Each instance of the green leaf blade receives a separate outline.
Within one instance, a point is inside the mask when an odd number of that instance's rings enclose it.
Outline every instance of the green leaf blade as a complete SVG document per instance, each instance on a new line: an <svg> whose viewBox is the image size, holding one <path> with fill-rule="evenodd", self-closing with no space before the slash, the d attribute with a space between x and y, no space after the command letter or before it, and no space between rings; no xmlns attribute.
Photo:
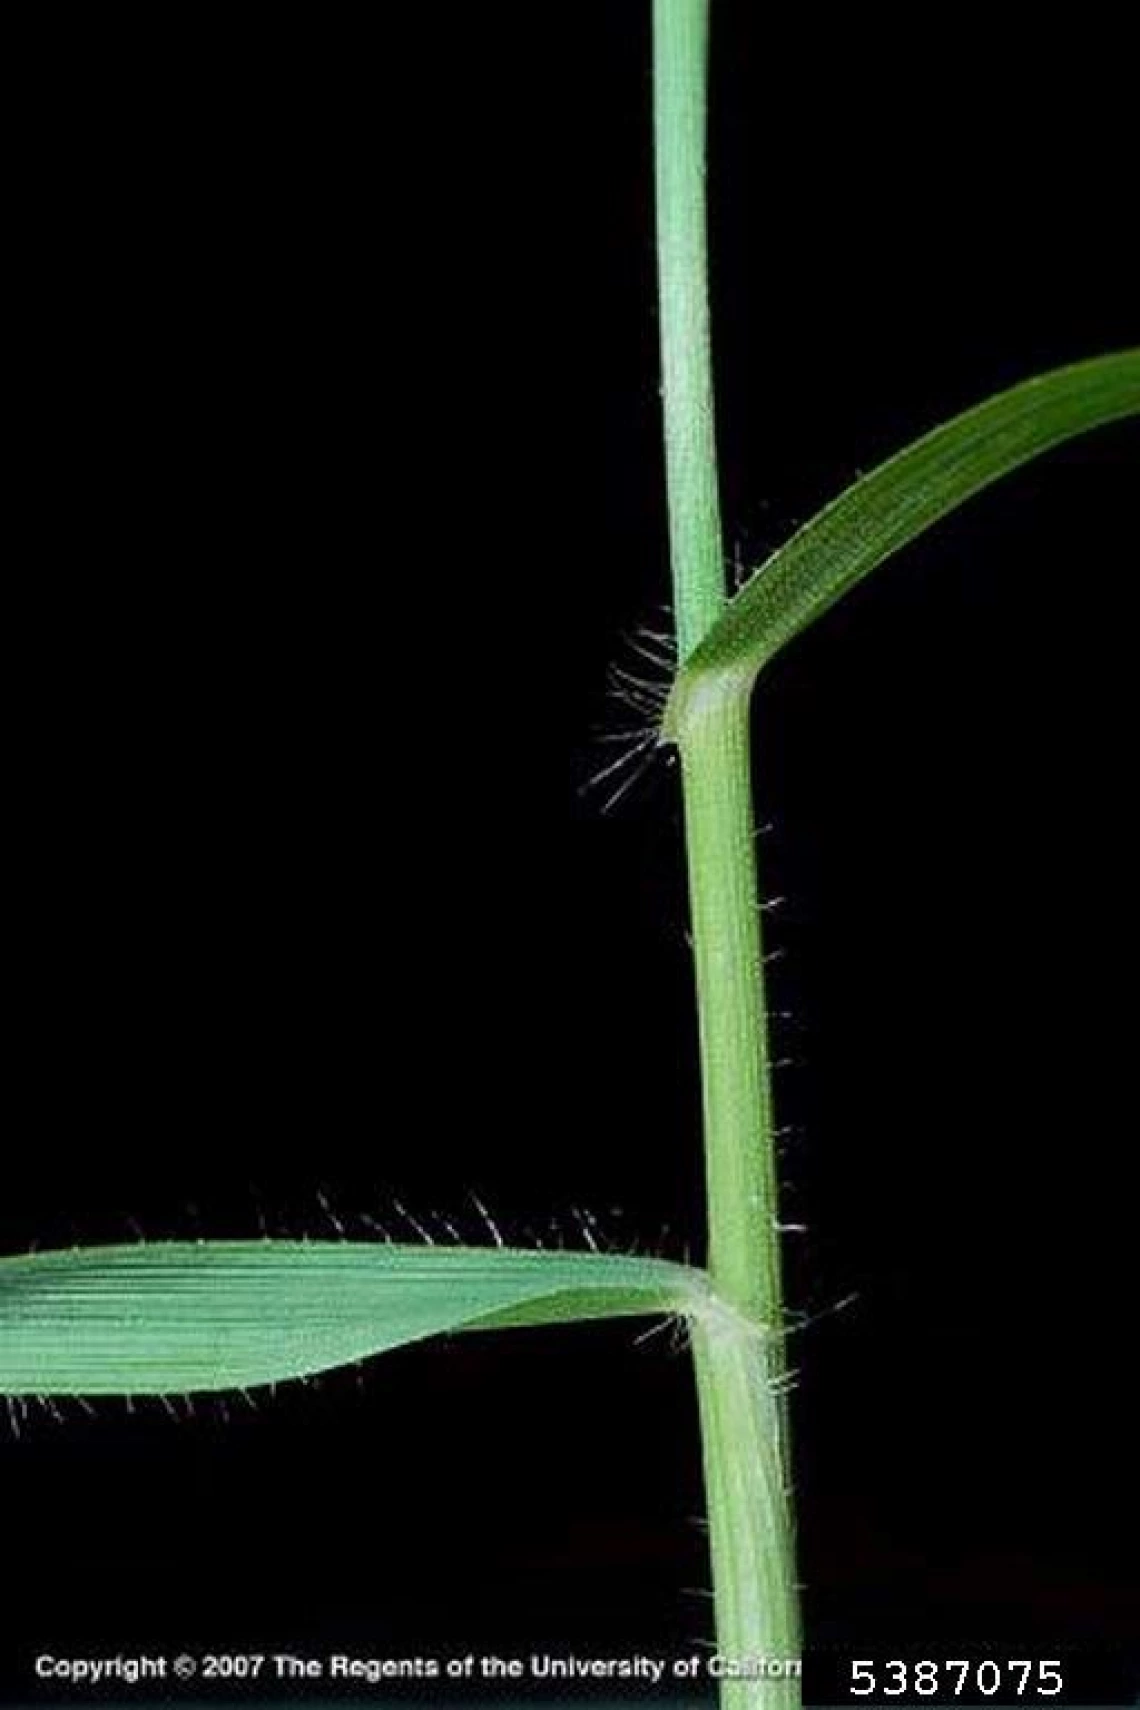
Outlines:
<svg viewBox="0 0 1140 1710"><path fill-rule="evenodd" d="M307 1376L441 1333L687 1310L705 1291L702 1273L666 1261L600 1254L340 1242L263 1241L144 1244L0 1258L0 1394L66 1396L183 1394L250 1387Z"/></svg>
<svg viewBox="0 0 1140 1710"><path fill-rule="evenodd" d="M1054 370L995 396L932 431L865 476L821 511L770 557L732 601L677 676L663 720L662 737L680 742L689 723L700 716L702 705L748 694L762 668L790 641L886 559L954 509L1017 468L1082 433L1140 413L1140 350L1130 350Z"/></svg>

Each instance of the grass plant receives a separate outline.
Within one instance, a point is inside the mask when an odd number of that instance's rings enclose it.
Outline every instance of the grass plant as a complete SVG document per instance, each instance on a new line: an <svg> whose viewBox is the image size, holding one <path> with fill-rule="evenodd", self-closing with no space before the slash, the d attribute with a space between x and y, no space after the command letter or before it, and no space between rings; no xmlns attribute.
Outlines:
<svg viewBox="0 0 1140 1710"><path fill-rule="evenodd" d="M709 0L655 0L655 141L661 343L669 526L679 662L659 735L681 755L702 1082L708 1249L703 1267L619 1255L345 1242L172 1243L37 1253L0 1259L0 1392L12 1397L174 1394L271 1384L328 1369L426 1336L629 1315L678 1314L688 1325L699 1401L719 1653L729 1658L796 1656L800 1647L789 1470L777 1174L750 760L752 687L779 650L901 546L1005 474L1076 435L1140 412L1140 350L1102 356L1030 379L940 426L856 483L796 533L730 599L720 527L706 252L705 159ZM771 1710L798 1702L796 1680L725 1680L722 1710Z"/></svg>

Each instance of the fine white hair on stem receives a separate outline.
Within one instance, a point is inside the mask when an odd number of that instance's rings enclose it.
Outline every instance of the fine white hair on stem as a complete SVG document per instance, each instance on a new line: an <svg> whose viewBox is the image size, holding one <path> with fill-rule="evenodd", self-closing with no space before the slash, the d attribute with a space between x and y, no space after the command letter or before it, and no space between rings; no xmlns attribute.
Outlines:
<svg viewBox="0 0 1140 1710"><path fill-rule="evenodd" d="M358 1214L361 1223L366 1230L380 1239L383 1243L390 1244L395 1239L385 1225L381 1224L377 1218L367 1213Z"/></svg>
<svg viewBox="0 0 1140 1710"><path fill-rule="evenodd" d="M454 1223L441 1213L434 1213L434 1219L444 1231L445 1235L455 1244L462 1245L462 1237Z"/></svg>
<svg viewBox="0 0 1140 1710"><path fill-rule="evenodd" d="M583 1208L571 1206L571 1215L580 1228L583 1237L590 1250L596 1253L602 1251L595 1229L595 1221L590 1213Z"/></svg>
<svg viewBox="0 0 1140 1710"><path fill-rule="evenodd" d="M486 1227L492 1238L494 1245L500 1249L507 1246L499 1227L487 1208L485 1204L473 1190L469 1190L469 1196L476 1210Z"/></svg>
<svg viewBox="0 0 1140 1710"><path fill-rule="evenodd" d="M659 718L663 713L671 691L676 672L675 652L649 632L645 632L639 637L623 637L624 656L612 660L607 669L605 679L607 696L616 703L636 706Z"/></svg>
<svg viewBox="0 0 1140 1710"><path fill-rule="evenodd" d="M797 1334L824 1320L850 1308L859 1298L858 1292L854 1291L821 1308L789 1312L787 1334Z"/></svg>
<svg viewBox="0 0 1140 1710"><path fill-rule="evenodd" d="M606 698L623 710L631 722L598 734L597 741L617 749L616 756L598 768L581 788L583 796L605 789L601 811L608 814L647 774L657 753L673 751L662 747L660 727L677 667L676 644L671 631L644 624L622 637L623 657L612 662L606 672Z"/></svg>
<svg viewBox="0 0 1140 1710"><path fill-rule="evenodd" d="M658 752L658 734L656 726L647 725L636 729L610 733L601 737L600 741L614 741L621 745L619 753L591 775L579 789L579 794L584 797L605 790L599 809L603 814L611 811L617 804L648 772Z"/></svg>
<svg viewBox="0 0 1140 1710"><path fill-rule="evenodd" d="M392 1196L390 1202L396 1212L426 1245L432 1246L436 1244L430 1232L398 1199Z"/></svg>
<svg viewBox="0 0 1140 1710"><path fill-rule="evenodd" d="M745 553L743 541L738 539L734 542L726 568L729 589L734 595L750 578L752 573Z"/></svg>
<svg viewBox="0 0 1140 1710"><path fill-rule="evenodd" d="M337 1238L343 1240L347 1239L345 1224L338 1214L333 1205L329 1193L321 1186L317 1191L316 1196L319 1207L336 1234Z"/></svg>
<svg viewBox="0 0 1140 1710"><path fill-rule="evenodd" d="M657 1319L647 1328L632 1338L632 1346L640 1347L661 1337L665 1337L665 1348L669 1357L674 1358L688 1350L690 1335L688 1319L683 1312L678 1311Z"/></svg>
<svg viewBox="0 0 1140 1710"><path fill-rule="evenodd" d="M771 1394L778 1397L789 1395L798 1387L799 1379L799 1368L788 1368L770 1380L769 1386Z"/></svg>
<svg viewBox="0 0 1140 1710"><path fill-rule="evenodd" d="M665 671L672 675L677 665L677 650L675 637L670 633L652 629L647 626L641 626L625 638L627 647L643 661L658 671Z"/></svg>

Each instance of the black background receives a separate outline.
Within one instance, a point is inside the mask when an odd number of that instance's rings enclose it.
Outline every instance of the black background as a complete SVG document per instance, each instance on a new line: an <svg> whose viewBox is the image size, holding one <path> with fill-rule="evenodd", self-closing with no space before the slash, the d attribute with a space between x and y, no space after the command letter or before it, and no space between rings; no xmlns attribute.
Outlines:
<svg viewBox="0 0 1140 1710"><path fill-rule="evenodd" d="M167 34L56 38L28 55L14 268L25 306L9 333L31 381L20 409L7 838L11 858L5 1249L126 1237L332 1233L422 1224L487 1239L475 1195L510 1241L603 1239L679 1256L702 1252L696 1082L675 776L661 761L610 814L587 789L629 713L605 699L606 669L666 601L653 291L647 6L388 12L374 37L278 19L254 39L188 16ZM809 1227L789 1254L791 1304L824 1315L799 1339L793 1416L807 1633L853 1651L885 1639L1126 1643L1140 1611L1130 1387L1135 1318L1131 1046L1133 671L1126 598L1135 560L1136 434L1120 429L1076 445L983 498L848 599L772 668L756 697L757 784L775 966L789 1214ZM424 1345L248 1408L66 1407L1 1442L11 1649L159 1644L368 1650L689 1647L710 1634L695 1418L685 1357L625 1324ZM712 152L714 293L726 529L733 558L750 567L849 479L942 417L1042 367L1137 340L1123 44L1086 21L1051 43L839 39L821 18L779 31L747 3L716 6Z"/></svg>

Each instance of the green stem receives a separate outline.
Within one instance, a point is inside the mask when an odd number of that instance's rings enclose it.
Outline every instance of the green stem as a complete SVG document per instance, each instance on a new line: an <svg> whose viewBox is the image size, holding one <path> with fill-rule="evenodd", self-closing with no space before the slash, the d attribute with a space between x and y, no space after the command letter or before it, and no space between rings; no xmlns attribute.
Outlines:
<svg viewBox="0 0 1140 1710"><path fill-rule="evenodd" d="M677 736L681 753L701 1051L710 1271L719 1307L693 1324L693 1338L707 1492L718 1651L729 1660L794 1658L799 1646L791 1515L787 1494L783 1321L771 1089L752 807L747 694L713 694L697 699ZM664 423L671 551L679 656L685 660L716 621L726 602L719 510L708 306L705 185L708 0L654 0L656 184ZM799 1681L758 1678L723 1684L723 1710L785 1710L799 1702Z"/></svg>
<svg viewBox="0 0 1140 1710"><path fill-rule="evenodd" d="M779 1330L782 1316L772 1101L751 782L748 705L733 697L723 701L711 697L686 726L681 746L691 916L701 1053L709 1238L708 1267L717 1291L735 1310L769 1333Z"/></svg>
<svg viewBox="0 0 1140 1710"><path fill-rule="evenodd" d="M710 697L687 724L681 745L694 954L700 1031L709 1236L708 1266L721 1313L694 1322L693 1336L707 1492L718 1649L725 1658L789 1661L800 1655L793 1526L788 1489L786 1375L774 1136L751 784L747 701ZM722 1710L784 1710L799 1703L799 1679L763 1676L721 1686Z"/></svg>
<svg viewBox="0 0 1140 1710"><path fill-rule="evenodd" d="M669 527L679 656L683 661L713 625L726 600L718 495L707 283L705 183L708 0L654 0L654 103L659 313Z"/></svg>
<svg viewBox="0 0 1140 1710"><path fill-rule="evenodd" d="M798 1614L791 1570L793 1547L783 1451L784 1409L779 1386L780 1344L727 1312L694 1320L691 1331L704 1453L710 1548L713 1563L718 1657L751 1668L740 1679L721 1678L720 1710L798 1710L801 1696Z"/></svg>

